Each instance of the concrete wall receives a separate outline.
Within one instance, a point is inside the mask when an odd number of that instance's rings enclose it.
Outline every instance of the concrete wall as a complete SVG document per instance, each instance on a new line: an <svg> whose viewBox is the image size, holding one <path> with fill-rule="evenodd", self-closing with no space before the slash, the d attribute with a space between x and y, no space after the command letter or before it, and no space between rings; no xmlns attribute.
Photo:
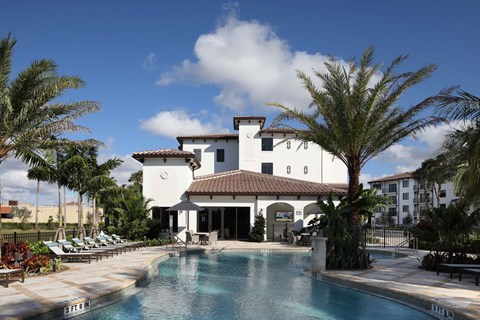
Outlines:
<svg viewBox="0 0 480 320"><path fill-rule="evenodd" d="M201 149L201 167L197 170L195 170L195 176L203 175L222 172L236 170L240 167L238 162L239 156L239 142L235 139L231 140L221 139L216 140L210 139L199 139L197 140L185 140L183 143L183 150L192 152L196 149ZM225 153L225 162L216 162L216 153L217 149L224 149Z"/></svg>
<svg viewBox="0 0 480 320"><path fill-rule="evenodd" d="M39 223L47 223L50 215L54 219L54 223L58 223L57 217L58 213L58 206L39 206ZM67 223L78 223L78 205L66 205L66 211L67 215L66 216ZM36 206L33 204L20 204L16 207L27 207L32 213L32 217L28 221L28 223L35 223L35 218ZM87 213L93 213L93 207L83 205L83 223L87 223ZM20 222L19 218L5 218L2 214L2 222ZM6 204L2 204L2 207L11 207ZM97 209L101 212L100 208Z"/></svg>
<svg viewBox="0 0 480 320"><path fill-rule="evenodd" d="M184 159L169 158L165 159L154 159L146 158L143 164L143 194L148 199L154 199L149 204L150 207L156 206L163 207L170 207L184 199L184 194L193 180L193 174L191 169Z"/></svg>

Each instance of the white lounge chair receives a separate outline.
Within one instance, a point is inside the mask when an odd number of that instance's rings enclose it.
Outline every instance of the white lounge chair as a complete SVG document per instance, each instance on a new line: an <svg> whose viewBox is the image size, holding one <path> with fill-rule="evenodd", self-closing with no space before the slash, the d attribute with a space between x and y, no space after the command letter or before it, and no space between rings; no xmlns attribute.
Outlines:
<svg viewBox="0 0 480 320"><path fill-rule="evenodd" d="M97 262L99 257L98 253L94 252L82 253L67 253L62 250L59 246L59 244L51 241L44 241L44 244L49 247L50 251L52 251L55 255L57 257L64 259L68 261L82 261L87 260L89 264L90 262L91 264L91 259L92 257L96 259Z"/></svg>
<svg viewBox="0 0 480 320"><path fill-rule="evenodd" d="M21 269L0 269L0 277L5 278L5 287L8 287L10 278L13 277L20 277L23 284L24 280L24 270L20 268Z"/></svg>

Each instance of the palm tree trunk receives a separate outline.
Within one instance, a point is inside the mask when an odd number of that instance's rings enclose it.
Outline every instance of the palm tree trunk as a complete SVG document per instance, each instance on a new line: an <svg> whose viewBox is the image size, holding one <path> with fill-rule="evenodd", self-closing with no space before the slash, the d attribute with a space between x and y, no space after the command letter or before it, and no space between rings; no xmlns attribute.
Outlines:
<svg viewBox="0 0 480 320"><path fill-rule="evenodd" d="M38 218L39 212L38 208L39 204L39 195L40 181L41 180L37 179L36 197L36 205L35 222L35 228L38 229Z"/></svg>
<svg viewBox="0 0 480 320"><path fill-rule="evenodd" d="M350 203L352 210L350 213L350 227L352 240L352 244L351 242L353 252L356 252L360 244L360 226L359 209L360 185L359 179L360 175L361 167L358 159L352 159L351 164L348 168L349 181L348 192L348 198L350 199L351 203Z"/></svg>

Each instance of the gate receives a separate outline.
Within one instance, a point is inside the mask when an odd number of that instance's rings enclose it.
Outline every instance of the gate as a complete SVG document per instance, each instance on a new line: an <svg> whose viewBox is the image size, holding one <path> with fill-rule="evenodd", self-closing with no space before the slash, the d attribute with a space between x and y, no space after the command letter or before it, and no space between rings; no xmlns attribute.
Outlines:
<svg viewBox="0 0 480 320"><path fill-rule="evenodd" d="M363 229L364 242L366 246L398 247L409 247L410 240L412 240L413 236L407 228L397 228L382 227L378 228L367 228Z"/></svg>

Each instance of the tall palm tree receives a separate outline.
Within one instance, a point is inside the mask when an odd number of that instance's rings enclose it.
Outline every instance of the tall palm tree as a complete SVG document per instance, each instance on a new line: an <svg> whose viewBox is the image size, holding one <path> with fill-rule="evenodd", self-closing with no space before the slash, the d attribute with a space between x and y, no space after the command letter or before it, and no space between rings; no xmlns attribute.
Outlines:
<svg viewBox="0 0 480 320"><path fill-rule="evenodd" d="M57 147L60 141L50 139L51 136L58 136L64 133L82 131L89 132L88 128L74 123L75 120L89 113L99 111L100 105L93 101L85 101L62 103L54 100L60 97L69 89L77 89L84 86L83 80L77 76L61 76L57 74L57 66L52 60L44 59L37 60L21 71L12 79L11 71L13 52L16 41L10 34L5 38L0 38L0 164L11 155L27 163L34 165L41 162L41 151ZM0 241L1 237L1 215L0 217Z"/></svg>
<svg viewBox="0 0 480 320"><path fill-rule="evenodd" d="M444 143L444 157L449 160L449 164L455 168L456 173L454 181L456 190L466 202L474 202L480 200L480 194L478 191L480 188L480 98L462 90L457 87L453 87L442 92L440 96L442 100L438 107L441 115L448 117L451 121L459 121L463 123L463 127L448 134Z"/></svg>
<svg viewBox="0 0 480 320"><path fill-rule="evenodd" d="M59 103L54 100L60 97L69 89L77 89L84 86L83 80L77 76L61 76L57 74L57 66L52 60L44 59L34 61L30 66L20 72L15 78L11 79L11 67L13 51L16 41L10 34L5 38L0 39L0 164L8 157L12 155L29 163L34 162L38 159L30 156L42 150L49 149L62 141L49 139L53 136L57 136L65 132L90 131L86 127L75 124L75 120L89 113L98 111L101 107L98 103L91 101L85 101L65 103Z"/></svg>
<svg viewBox="0 0 480 320"><path fill-rule="evenodd" d="M37 181L36 194L36 199L35 222L35 228L38 229L38 216L39 212L38 208L39 204L40 181L49 182L52 180L51 172L48 166L45 165L53 161L53 154L50 152L45 152L44 157L45 161L43 165L39 164L33 167L28 170L27 175L28 179Z"/></svg>
<svg viewBox="0 0 480 320"><path fill-rule="evenodd" d="M98 227L96 213L97 208L96 204L99 193L107 189L117 187L116 180L110 176L110 172L114 169L121 165L123 161L115 157L110 159L103 163L98 164L96 157L91 164L91 169L89 177L87 181L87 192L88 196L92 199L93 203L93 224L91 228L91 237L94 237L98 232Z"/></svg>
<svg viewBox="0 0 480 320"><path fill-rule="evenodd" d="M269 103L283 111L274 121L274 125L282 125L295 131L299 140L314 142L338 158L346 165L348 172L348 200L352 208L349 212L350 231L352 235L352 245L350 251L353 257L351 265L345 266L347 268L361 268L364 252L358 249L360 242L360 223L358 203L360 195L359 178L362 167L371 159L402 139L428 127L439 123L443 119L432 116L420 117L420 113L436 102L436 97L430 97L412 106L403 108L398 106L400 97L411 87L428 78L436 70L436 65L428 65L412 72L396 73L396 69L408 56L399 56L380 74L381 64L372 64L374 50L370 46L363 54L359 63L353 59L345 66L337 59L332 57L325 64L327 72L314 71L321 84L321 89L317 88L312 79L303 72L298 71L297 75L311 96L310 113L276 103ZM296 120L305 126L307 130L295 128L288 124L288 120Z"/></svg>

